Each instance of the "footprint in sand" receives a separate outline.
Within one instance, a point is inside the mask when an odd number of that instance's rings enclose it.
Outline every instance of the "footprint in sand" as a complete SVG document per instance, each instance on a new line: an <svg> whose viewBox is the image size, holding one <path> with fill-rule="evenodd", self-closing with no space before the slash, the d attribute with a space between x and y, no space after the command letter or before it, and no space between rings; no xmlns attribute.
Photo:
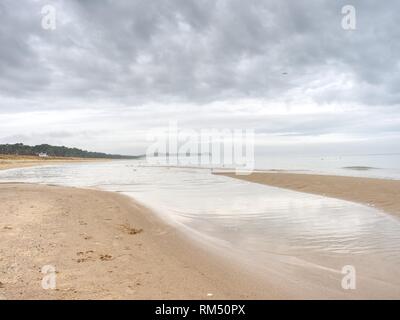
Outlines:
<svg viewBox="0 0 400 320"><path fill-rule="evenodd" d="M113 260L113 257L111 255L105 254L103 255L102 253L100 256L100 260L104 261L108 261Z"/></svg>
<svg viewBox="0 0 400 320"><path fill-rule="evenodd" d="M120 229L125 233L132 235L135 235L140 233L143 232L143 229L138 229L130 227L128 224L123 224L125 225L120 225Z"/></svg>
<svg viewBox="0 0 400 320"><path fill-rule="evenodd" d="M84 252L82 251L76 253L79 258L76 261L79 263L81 263L89 261L93 261L95 260L93 256L91 255L95 252L93 250L89 250Z"/></svg>
<svg viewBox="0 0 400 320"><path fill-rule="evenodd" d="M89 240L93 238L93 237L83 233L81 233L80 236L83 237L84 240Z"/></svg>
<svg viewBox="0 0 400 320"><path fill-rule="evenodd" d="M81 263L91 261L95 261L96 259L94 255L95 252L93 250L89 250L87 251L81 251L76 253L79 258L75 261L78 263ZM110 261L114 259L111 255L107 254L99 254L99 259L102 261Z"/></svg>

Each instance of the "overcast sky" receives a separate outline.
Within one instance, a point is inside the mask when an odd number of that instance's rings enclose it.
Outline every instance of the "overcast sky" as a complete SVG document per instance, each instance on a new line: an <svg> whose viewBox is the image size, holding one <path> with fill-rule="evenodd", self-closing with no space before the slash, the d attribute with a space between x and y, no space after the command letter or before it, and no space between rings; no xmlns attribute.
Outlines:
<svg viewBox="0 0 400 320"><path fill-rule="evenodd" d="M257 136L257 148L273 152L315 152L354 153L400 152L400 34L399 21L400 3L396 0L377 1L373 0L309 0L211 1L205 0L127 1L27 1L1 0L0 5L0 143L23 142L29 144L46 143L73 146L99 151L133 154L143 152L146 146L145 137L150 129L168 125L168 121L177 121L181 128L218 128L255 129ZM343 30L342 25L342 6L351 4L356 8L356 30ZM43 5L52 5L56 11L56 30L43 29Z"/></svg>

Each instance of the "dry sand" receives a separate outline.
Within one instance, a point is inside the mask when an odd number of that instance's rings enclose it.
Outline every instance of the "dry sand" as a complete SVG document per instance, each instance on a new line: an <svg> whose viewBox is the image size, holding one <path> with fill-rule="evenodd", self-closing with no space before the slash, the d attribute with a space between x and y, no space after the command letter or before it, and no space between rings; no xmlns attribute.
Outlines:
<svg viewBox="0 0 400 320"><path fill-rule="evenodd" d="M0 292L0 298L7 299L219 299L278 298L282 297L270 287L253 279L242 270L238 269L225 257L223 261L180 235L176 230L162 222L151 212L125 196L101 191L51 186L43 186L27 184L0 184ZM56 290L44 290L41 285L43 275L40 270L46 265L53 265L56 269Z"/></svg>
<svg viewBox="0 0 400 320"><path fill-rule="evenodd" d="M400 216L400 180L394 180L341 176L318 175L310 174L257 172L247 175L236 175L233 173L214 173L225 175L231 177L257 183L309 193L332 197L369 205L385 211L394 215Z"/></svg>

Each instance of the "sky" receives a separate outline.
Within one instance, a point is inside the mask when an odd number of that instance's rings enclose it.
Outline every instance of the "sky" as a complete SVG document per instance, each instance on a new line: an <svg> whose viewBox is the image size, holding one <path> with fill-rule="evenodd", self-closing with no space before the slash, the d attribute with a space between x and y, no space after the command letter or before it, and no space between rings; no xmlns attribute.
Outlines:
<svg viewBox="0 0 400 320"><path fill-rule="evenodd" d="M50 144L72 146L95 151L129 154L143 153L149 143L146 139L148 133L175 121L181 129L226 129L254 130L256 135L256 150L266 153L345 154L400 152L400 32L398 15L400 3L395 0L380 2L373 0L292 0L228 1L194 0L144 1L131 0L65 1L23 1L1 0L0 8L0 143ZM342 7L350 4L355 10L355 28L343 28L343 20L348 12L342 13ZM49 20L49 4L54 13L55 29L43 23Z"/></svg>

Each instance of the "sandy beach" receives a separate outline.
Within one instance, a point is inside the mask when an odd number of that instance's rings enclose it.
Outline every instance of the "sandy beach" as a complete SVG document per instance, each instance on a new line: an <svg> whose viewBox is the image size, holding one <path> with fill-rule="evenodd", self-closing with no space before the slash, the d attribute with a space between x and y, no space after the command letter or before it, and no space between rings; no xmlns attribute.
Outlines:
<svg viewBox="0 0 400 320"><path fill-rule="evenodd" d="M156 214L133 199L117 193L86 189L19 183L2 183L0 187L0 285L0 299L240 299L345 298L344 292L324 290L332 281L323 270L317 273L318 280L311 288L306 276L300 274L297 283L286 283L285 278L278 274L279 264L269 260L267 273L260 274L240 263L237 259L222 251L214 251L202 243L195 241L174 226L170 226ZM280 173L266 173L256 172L248 176L223 173L230 177L273 186L353 201L374 206L395 215L400 215L399 181L349 177ZM41 271L46 265L55 266L57 287L53 290L43 290L41 283L44 276ZM384 292L373 292L366 288L351 294L351 298L392 297ZM339 283L341 274L337 274L334 281ZM14 168L21 164L13 162Z"/></svg>
<svg viewBox="0 0 400 320"><path fill-rule="evenodd" d="M0 217L0 298L5 299L221 299L278 298L283 297L269 287L254 280L242 270L234 268L227 258L220 259L180 235L175 230L159 220L153 213L126 197L113 193L83 189L23 184L0 184ZM56 270L56 290L44 290L41 285L43 275L40 270L46 265L54 266Z"/></svg>
<svg viewBox="0 0 400 320"><path fill-rule="evenodd" d="M265 172L255 172L249 175L237 175L233 173L214 173L248 181L296 191L309 193L351 201L372 206L394 215L400 217L400 180L392 180L358 177L308 174L286 173L279 172L275 173Z"/></svg>

